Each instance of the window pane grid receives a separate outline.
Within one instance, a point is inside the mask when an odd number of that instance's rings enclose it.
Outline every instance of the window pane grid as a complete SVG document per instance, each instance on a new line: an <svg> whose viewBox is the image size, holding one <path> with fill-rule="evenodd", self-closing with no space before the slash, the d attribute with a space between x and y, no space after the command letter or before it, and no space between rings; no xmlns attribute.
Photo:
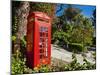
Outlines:
<svg viewBox="0 0 100 75"><path fill-rule="evenodd" d="M40 49L40 55L39 53L40 57L40 61L41 60L48 57L48 28L46 27L40 27L40 33L39 31L40 35L40 41L39 45Z"/></svg>

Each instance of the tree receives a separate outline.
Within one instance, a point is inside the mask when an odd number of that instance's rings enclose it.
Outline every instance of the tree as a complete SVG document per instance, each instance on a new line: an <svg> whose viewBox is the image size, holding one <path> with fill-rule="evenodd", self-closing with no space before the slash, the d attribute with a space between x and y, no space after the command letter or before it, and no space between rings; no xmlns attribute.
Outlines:
<svg viewBox="0 0 100 75"><path fill-rule="evenodd" d="M29 2L25 1L20 1L22 2L18 1L12 1L12 22L13 20L12 25L13 29L12 27L13 30L12 31L13 34L11 34L16 36L16 38L14 47L14 51L19 50L20 50L20 40L24 37L22 36L26 35L26 31L27 29L26 30L27 26L27 18L29 14L30 9L30 5ZM16 27L17 29L14 28ZM15 32L14 30L15 29Z"/></svg>
<svg viewBox="0 0 100 75"><path fill-rule="evenodd" d="M50 3L44 3L40 2L42 3L38 2L30 2L30 8L31 8L30 12L37 11L43 12L47 14L47 15L51 17L52 20L55 16L55 12L56 4Z"/></svg>
<svg viewBox="0 0 100 75"><path fill-rule="evenodd" d="M72 6L73 5L68 5L68 7L69 8L65 9L64 15L66 16L67 20L71 21L69 22L76 20L78 15L80 14L81 10Z"/></svg>
<svg viewBox="0 0 100 75"><path fill-rule="evenodd" d="M65 44L68 48L68 44L72 45L73 47L73 44L75 48L81 48L80 51L85 50L86 46L90 46L92 44L93 32L93 28L91 19L84 16L85 15L80 14L80 12L78 8L76 10L73 6L73 8L70 6L69 8L65 9L65 13L62 15L58 17L56 18L58 18L57 21L58 19L57 23L54 24L53 27L58 27L54 29L57 29L53 31L55 31L53 34L53 41L55 38L56 42L58 39L59 41L64 43L64 46ZM80 46L82 47L77 47ZM75 14L74 12L75 10ZM77 50L79 49L75 49Z"/></svg>

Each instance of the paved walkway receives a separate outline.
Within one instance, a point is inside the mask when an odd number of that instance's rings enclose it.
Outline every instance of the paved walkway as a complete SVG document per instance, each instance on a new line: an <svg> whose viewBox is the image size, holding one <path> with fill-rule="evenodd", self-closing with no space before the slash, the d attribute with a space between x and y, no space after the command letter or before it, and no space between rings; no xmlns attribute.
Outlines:
<svg viewBox="0 0 100 75"><path fill-rule="evenodd" d="M60 59L69 63L72 61L72 55L73 53L61 48L61 47L56 46L58 45L51 45L51 55L53 58ZM86 56L86 58L89 62L94 63L95 63L94 58L93 60L92 52L89 52L85 54ZM83 64L83 58L82 54L76 54L76 57L79 63L82 64Z"/></svg>

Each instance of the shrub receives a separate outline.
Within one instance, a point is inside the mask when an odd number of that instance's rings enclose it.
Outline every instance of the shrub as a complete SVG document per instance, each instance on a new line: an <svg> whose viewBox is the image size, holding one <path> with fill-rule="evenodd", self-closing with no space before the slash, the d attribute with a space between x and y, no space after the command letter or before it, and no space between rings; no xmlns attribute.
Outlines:
<svg viewBox="0 0 100 75"><path fill-rule="evenodd" d="M12 62L11 63L11 71L12 75L21 74L28 73L32 73L32 70L25 65L26 59L22 57L22 54L17 50L16 54L13 54L11 58Z"/></svg>
<svg viewBox="0 0 100 75"><path fill-rule="evenodd" d="M84 62L81 66L81 64L77 62L77 59L75 54L73 54L72 57L73 61L70 63L66 65L65 64L64 70L67 71L80 70L89 70L96 69L96 64L93 64L88 61L84 58L83 62L84 60Z"/></svg>
<svg viewBox="0 0 100 75"><path fill-rule="evenodd" d="M12 55L12 67L11 65L12 71L12 75L21 74L23 74L28 73L26 74L35 73L41 73L52 72L67 71L82 70L89 70L96 69L96 64L92 64L89 62L84 58L83 62L84 60L84 63L82 64L78 63L77 60L76 55L74 54L72 54L72 57L73 61L72 62L68 64L64 64L63 66L63 64L57 65L49 65L51 66L47 65L41 65L38 67L34 67L34 69L32 69L28 68L25 64L26 59L24 57L23 59L20 52L18 52L14 55Z"/></svg>
<svg viewBox="0 0 100 75"><path fill-rule="evenodd" d="M50 70L48 66L46 65L42 65L39 70L39 72L49 72Z"/></svg>
<svg viewBox="0 0 100 75"><path fill-rule="evenodd" d="M56 31L53 33L53 37L52 40L54 44L56 41L59 41L57 44L61 42L65 43L64 44L68 43L68 41L67 37L69 36L66 32L62 31Z"/></svg>
<svg viewBox="0 0 100 75"><path fill-rule="evenodd" d="M96 60L96 52L95 52L93 53L92 54L94 59Z"/></svg>
<svg viewBox="0 0 100 75"><path fill-rule="evenodd" d="M24 68L26 67L25 64L25 59L21 59L19 54L16 54L12 56L12 66L11 67L12 71L12 75L21 74L25 73L24 72Z"/></svg>
<svg viewBox="0 0 100 75"><path fill-rule="evenodd" d="M72 51L76 53L77 52L82 52L83 50L83 45L82 44L74 43L70 43L69 45L70 51Z"/></svg>
<svg viewBox="0 0 100 75"><path fill-rule="evenodd" d="M26 36L25 36L21 39L20 44L20 45L21 51L20 49L21 55L24 57L22 58L26 57Z"/></svg>

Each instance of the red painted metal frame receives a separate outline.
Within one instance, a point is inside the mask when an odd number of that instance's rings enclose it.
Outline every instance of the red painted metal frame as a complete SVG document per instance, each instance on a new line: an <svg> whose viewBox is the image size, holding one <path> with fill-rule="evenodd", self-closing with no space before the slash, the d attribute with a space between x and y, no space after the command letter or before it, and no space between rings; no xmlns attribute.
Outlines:
<svg viewBox="0 0 100 75"><path fill-rule="evenodd" d="M27 33L27 65L31 68L33 68L39 65L44 64L50 64L51 60L51 20L45 13L39 12L33 12L29 14L28 18ZM47 45L48 43L47 50L48 50L47 53L48 55L45 59L45 57L42 59L40 59L40 48L39 44L40 40L40 29L41 27L45 27L48 28L48 37L47 35L48 40ZM38 20L40 19L44 20L42 21ZM43 48L44 50L47 48Z"/></svg>

